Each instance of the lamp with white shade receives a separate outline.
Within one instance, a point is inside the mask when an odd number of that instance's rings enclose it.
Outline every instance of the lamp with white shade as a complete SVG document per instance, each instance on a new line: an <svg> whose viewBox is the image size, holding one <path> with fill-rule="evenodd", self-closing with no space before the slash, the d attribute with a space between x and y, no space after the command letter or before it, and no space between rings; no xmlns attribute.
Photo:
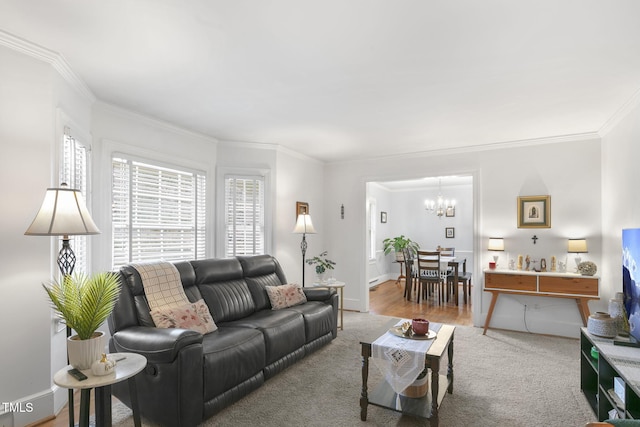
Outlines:
<svg viewBox="0 0 640 427"><path fill-rule="evenodd" d="M568 239L568 248L567 253L573 253L577 254L575 258L576 270L582 259L579 254L584 253L588 253L587 244L586 239L580 238L582 239Z"/></svg>
<svg viewBox="0 0 640 427"><path fill-rule="evenodd" d="M100 234L99 230L92 219L87 209L82 195L79 190L69 188L64 182L60 188L47 188L43 202L35 218L32 223L24 234L28 235L51 236L62 236L62 247L58 256L57 261L60 271L64 275L71 275L74 269L76 257L69 243L69 235L85 235Z"/></svg>
<svg viewBox="0 0 640 427"><path fill-rule="evenodd" d="M493 238L489 238L488 249L490 251L504 251L504 242L503 238L495 238L491 237ZM493 258L496 266L497 268L498 263L499 255L495 254L497 255L493 255Z"/></svg>
<svg viewBox="0 0 640 427"><path fill-rule="evenodd" d="M306 234L316 234L316 230L314 229L310 215L306 214L300 214L297 218L296 224L293 231L294 234L302 234L302 240L300 245L302 254L302 286L305 287L305 258L307 247Z"/></svg>

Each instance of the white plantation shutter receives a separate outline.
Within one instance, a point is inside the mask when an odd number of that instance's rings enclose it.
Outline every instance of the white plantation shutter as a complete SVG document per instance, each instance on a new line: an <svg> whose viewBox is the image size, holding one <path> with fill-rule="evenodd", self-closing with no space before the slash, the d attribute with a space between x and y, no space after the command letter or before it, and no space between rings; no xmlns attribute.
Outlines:
<svg viewBox="0 0 640 427"><path fill-rule="evenodd" d="M61 161L59 183L66 183L69 188L80 190L88 207L90 206L88 194L88 175L89 151L88 147L71 136L71 132L69 128L65 128L62 142L61 153ZM76 260L74 272L83 273L88 273L88 257L87 236L82 236L74 235L69 237L71 246L76 256Z"/></svg>
<svg viewBox="0 0 640 427"><path fill-rule="evenodd" d="M113 157L112 162L113 267L116 268L129 263L156 260L170 261L200 259L205 257L205 202L206 176L199 172L169 168L128 159Z"/></svg>
<svg viewBox="0 0 640 427"><path fill-rule="evenodd" d="M263 176L242 176L226 175L225 180L225 257L241 255L256 255L265 253L265 182Z"/></svg>

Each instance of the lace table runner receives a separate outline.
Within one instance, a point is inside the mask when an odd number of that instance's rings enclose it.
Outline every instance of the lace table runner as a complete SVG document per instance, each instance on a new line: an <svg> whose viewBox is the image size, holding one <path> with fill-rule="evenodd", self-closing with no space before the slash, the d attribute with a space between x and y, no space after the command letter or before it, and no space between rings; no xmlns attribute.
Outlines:
<svg viewBox="0 0 640 427"><path fill-rule="evenodd" d="M417 340L399 337L389 332L386 332L372 343L372 358L375 364L384 374L387 381L398 395L406 388L413 383L425 368L425 360L427 352L432 344L437 338L429 340ZM438 323L430 323L429 329L437 332L442 325ZM394 326L399 326L406 322L411 322L411 320L403 319ZM396 406L400 404L398 396Z"/></svg>

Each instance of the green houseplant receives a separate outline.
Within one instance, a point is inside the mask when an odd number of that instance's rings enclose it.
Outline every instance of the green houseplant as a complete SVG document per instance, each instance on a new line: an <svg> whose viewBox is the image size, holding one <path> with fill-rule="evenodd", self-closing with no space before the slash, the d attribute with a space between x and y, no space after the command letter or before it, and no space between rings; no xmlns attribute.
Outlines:
<svg viewBox="0 0 640 427"><path fill-rule="evenodd" d="M405 235L401 235L396 237L391 238L387 238L383 240L383 247L385 255L389 254L393 250L395 251L397 260L404 260L403 250L408 249L415 253L419 248L419 244L404 236Z"/></svg>
<svg viewBox="0 0 640 427"><path fill-rule="evenodd" d="M68 338L67 345L70 364L79 369L88 369L94 361L99 359L104 350L103 337L104 333L97 330L112 312L119 295L119 279L116 274L108 272L102 272L90 276L85 274L65 275L61 281L53 281L49 286L42 284L57 315L63 319L68 327L74 330L76 334Z"/></svg>
<svg viewBox="0 0 640 427"><path fill-rule="evenodd" d="M324 274L327 270L333 270L336 264L334 261L327 259L328 251L324 251L317 256L307 259L306 263L310 265L315 265L315 271L321 281Z"/></svg>

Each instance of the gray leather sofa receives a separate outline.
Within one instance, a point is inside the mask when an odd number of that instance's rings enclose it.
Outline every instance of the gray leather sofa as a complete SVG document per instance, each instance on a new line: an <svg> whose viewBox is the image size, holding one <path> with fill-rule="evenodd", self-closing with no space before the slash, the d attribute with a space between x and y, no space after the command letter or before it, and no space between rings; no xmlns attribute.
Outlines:
<svg viewBox="0 0 640 427"><path fill-rule="evenodd" d="M337 321L338 299L335 290L316 288L304 288L307 303L279 310L272 310L265 286L275 286L288 283L276 258L266 255L225 259L210 259L176 263L185 292L191 303L204 298L218 329L205 335L191 330L155 328L139 274L132 266L125 266L120 271L122 285L119 299L108 323L112 335L109 342L110 352L134 352L144 355L148 361L147 368L136 377L140 412L144 418L164 426L195 426L262 385L267 380L312 352L329 343L337 336ZM125 382L112 385L112 394L131 407L129 389Z"/></svg>

